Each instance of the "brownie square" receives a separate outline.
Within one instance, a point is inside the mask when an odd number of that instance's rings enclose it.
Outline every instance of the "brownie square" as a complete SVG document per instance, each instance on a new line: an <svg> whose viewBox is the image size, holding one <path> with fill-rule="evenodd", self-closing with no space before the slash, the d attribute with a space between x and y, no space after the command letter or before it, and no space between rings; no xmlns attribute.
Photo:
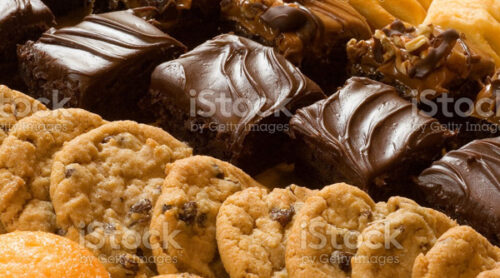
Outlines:
<svg viewBox="0 0 500 278"><path fill-rule="evenodd" d="M91 12L92 5L94 0L43 0L45 4L49 7L56 16L64 16L70 13L79 13L86 12L87 14Z"/></svg>
<svg viewBox="0 0 500 278"><path fill-rule="evenodd" d="M290 121L291 135L295 140L296 168L299 173L315 180L317 186L322 186L338 182L347 182L373 194L375 198L401 194L406 196L414 194L414 188L410 185L411 178L416 176L440 154L442 146L453 134L439 124L437 120L423 114L408 101L400 97L393 87L367 78L353 77L335 94L306 108L298 110Z"/></svg>
<svg viewBox="0 0 500 278"><path fill-rule="evenodd" d="M447 153L443 158L424 171L418 178L418 186L425 194L427 200L434 208L443 210L463 224L470 225L486 236L496 244L500 243L500 137L487 139L477 140L470 143L458 150Z"/></svg>
<svg viewBox="0 0 500 278"><path fill-rule="evenodd" d="M285 132L288 128L288 121L294 111L325 97L321 89L275 50L245 38L233 35L221 35L203 44L177 59L160 65L153 71L150 92L153 113L157 116L160 125L175 136L189 142L193 146L196 153L209 155L229 161L251 173L255 173L283 159L283 150L289 140Z"/></svg>
<svg viewBox="0 0 500 278"><path fill-rule="evenodd" d="M129 118L140 120L148 115L141 115L137 107L138 100L147 92L151 73L158 64L176 57L185 51L185 46L136 15L130 10L87 16L84 21L74 26L58 29L49 29L37 42L29 41L18 49L21 74L32 95L53 101L55 97L66 106L83 108L100 114L108 120Z"/></svg>
<svg viewBox="0 0 500 278"><path fill-rule="evenodd" d="M5 84L15 88L19 88L16 75L17 75L16 45L21 44L29 40L38 39L42 33L55 24L54 17L51 11L39 0L2 0L0 3L0 84Z"/></svg>
<svg viewBox="0 0 500 278"><path fill-rule="evenodd" d="M346 44L351 38L362 39L368 39L371 35L371 30L365 18L360 14L346 0L306 0L290 1L272 0L268 1L252 0L245 1L235 0L224 0L220 2L222 19L225 23L223 28L256 40L266 45L273 46L288 59L300 67L303 72L319 84L327 93L334 92L338 86L342 85L346 78Z"/></svg>

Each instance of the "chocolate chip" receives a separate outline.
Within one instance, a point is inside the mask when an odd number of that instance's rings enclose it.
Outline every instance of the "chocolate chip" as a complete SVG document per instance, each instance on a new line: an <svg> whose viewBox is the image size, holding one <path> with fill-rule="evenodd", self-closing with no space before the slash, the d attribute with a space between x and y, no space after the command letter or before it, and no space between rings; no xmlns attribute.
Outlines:
<svg viewBox="0 0 500 278"><path fill-rule="evenodd" d="M341 270L345 272L350 272L351 270L351 259L354 255L354 254L347 252L335 250L331 255L330 258L330 263L333 265L338 265Z"/></svg>
<svg viewBox="0 0 500 278"><path fill-rule="evenodd" d="M186 222L188 224L192 224L196 217L197 213L197 206L196 202L191 201L184 204L181 211L178 216L179 220Z"/></svg>
<svg viewBox="0 0 500 278"><path fill-rule="evenodd" d="M207 215L205 213L201 213L201 214L197 216L196 221L198 225L198 226L203 227L204 227L206 219L207 219Z"/></svg>
<svg viewBox="0 0 500 278"><path fill-rule="evenodd" d="M148 199L142 199L136 203L130 208L130 212L135 213L147 213L151 210L152 206L152 204L150 200Z"/></svg>
<svg viewBox="0 0 500 278"><path fill-rule="evenodd" d="M76 170L73 168L66 168L65 173L65 178L67 179L71 177Z"/></svg>
<svg viewBox="0 0 500 278"><path fill-rule="evenodd" d="M126 269L131 271L136 272L139 270L139 264L134 259L129 257L126 255L121 255L118 260L118 263L124 267Z"/></svg>
<svg viewBox="0 0 500 278"><path fill-rule="evenodd" d="M300 8L296 8L291 6L283 5L285 6L275 6L270 8L260 16L261 20L271 27L271 28L280 30L282 32L288 32L295 31L299 29L304 26L308 19L308 14Z"/></svg>
<svg viewBox="0 0 500 278"><path fill-rule="evenodd" d="M162 213L164 213L169 210L172 209L173 206L171 205L164 204L162 207Z"/></svg>
<svg viewBox="0 0 500 278"><path fill-rule="evenodd" d="M295 211L294 207L290 207L290 209L283 209L273 208L270 213L270 215L271 219L280 223L282 227L285 227L292 219L295 213Z"/></svg>
<svg viewBox="0 0 500 278"><path fill-rule="evenodd" d="M215 175L216 178L220 179L224 179L225 176L223 172L218 165L214 164L212 166L216 174Z"/></svg>

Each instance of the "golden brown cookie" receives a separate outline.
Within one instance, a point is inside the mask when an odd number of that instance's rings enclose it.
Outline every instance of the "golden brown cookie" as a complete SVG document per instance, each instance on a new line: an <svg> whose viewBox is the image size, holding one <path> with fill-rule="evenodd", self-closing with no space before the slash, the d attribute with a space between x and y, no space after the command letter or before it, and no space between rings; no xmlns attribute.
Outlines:
<svg viewBox="0 0 500 278"><path fill-rule="evenodd" d="M229 275L234 278L239 277L286 277L285 258L285 252L286 240L296 215L300 210L305 200L315 192L304 187L293 185L285 189L276 188L271 192L263 188L249 188L234 194L225 201L219 210L216 227L217 235L217 242L221 259Z"/></svg>
<svg viewBox="0 0 500 278"><path fill-rule="evenodd" d="M493 57L497 65L500 66L500 38L498 35L500 32L500 1L496 0L475 0L471 1L457 0L434 0L429 8L427 16L424 22L439 25L444 28L453 28L466 34L468 40L475 45L476 48Z"/></svg>
<svg viewBox="0 0 500 278"><path fill-rule="evenodd" d="M500 278L500 263L497 263L494 269L485 271L480 273L476 278Z"/></svg>
<svg viewBox="0 0 500 278"><path fill-rule="evenodd" d="M20 120L26 117L28 117L37 112L47 110L47 109L43 104L36 100L18 91L9 89L9 88L3 85L0 85L0 144L8 135L9 130Z"/></svg>
<svg viewBox="0 0 500 278"><path fill-rule="evenodd" d="M366 18L373 30L381 28L391 23L396 19L400 19L413 25L417 25L423 22L426 16L427 12L426 12L429 7L432 0L348 0L349 3L360 13Z"/></svg>
<svg viewBox="0 0 500 278"><path fill-rule="evenodd" d="M7 231L22 230L37 230L51 232L55 232L55 216L49 195L50 183L50 175L52 166L53 156L62 148L64 143L103 124L104 120L98 115L79 109L60 109L52 111L41 111L19 121L12 129L0 148L0 221Z"/></svg>
<svg viewBox="0 0 500 278"><path fill-rule="evenodd" d="M154 275L154 262L148 242L148 231L152 209L160 193L165 176L165 168L168 163L190 156L192 151L188 146L172 137L161 129L129 121L121 121L106 124L72 140L55 157L52 170L50 193L56 214L59 233L91 249L104 264L113 277L142 277Z"/></svg>
<svg viewBox="0 0 500 278"><path fill-rule="evenodd" d="M351 269L350 259L356 253L358 236L370 223L378 218L374 201L364 192L357 188L346 184L335 184L324 188L306 200L302 208L296 217L288 237L285 260L289 277L350 277Z"/></svg>
<svg viewBox="0 0 500 278"><path fill-rule="evenodd" d="M413 273L412 278L439 278L443 277L466 278L474 278L483 271L491 270L495 268L495 264L500 261L500 248L496 247L489 243L487 239L468 226L459 226L449 230L440 237L430 251L425 254L420 254L416 259L413 268ZM490 275L486 273L482 275Z"/></svg>
<svg viewBox="0 0 500 278"><path fill-rule="evenodd" d="M228 197L237 192L250 187L260 187L262 186L241 170L230 164L210 157L202 156L194 156L189 158L177 161L167 166L166 177L161 194L154 209L150 230L151 234L150 240L153 253L156 257L159 274L169 274L181 272L195 273L204 277L218 277L226 275L218 254L216 239L216 217L222 204Z"/></svg>
<svg viewBox="0 0 500 278"><path fill-rule="evenodd" d="M359 238L359 248L356 254L352 259L352 278L377 278L410 277L412 272L413 264L416 257L421 253L426 253L434 244L439 236L450 228L456 225L454 221L446 217L445 215L431 209L420 207L414 202L404 198L396 197L390 199L386 205L387 217L373 223L362 232Z"/></svg>

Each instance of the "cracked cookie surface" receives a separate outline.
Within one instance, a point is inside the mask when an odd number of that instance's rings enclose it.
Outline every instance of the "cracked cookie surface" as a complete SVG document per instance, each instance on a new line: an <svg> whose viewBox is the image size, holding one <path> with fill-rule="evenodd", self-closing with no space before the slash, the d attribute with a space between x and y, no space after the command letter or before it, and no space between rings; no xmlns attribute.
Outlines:
<svg viewBox="0 0 500 278"><path fill-rule="evenodd" d="M151 212L160 193L165 176L165 168L168 163L190 156L192 151L188 146L177 140L161 129L128 121L106 124L72 140L55 157L52 170L50 193L55 209L58 229L58 233L78 242L93 251L103 263L113 278L120 277L145 277L154 275L154 266L151 260L151 251L148 245L147 234L150 222Z"/></svg>
<svg viewBox="0 0 500 278"><path fill-rule="evenodd" d="M285 189L277 188L269 193L267 189L261 188L249 188L234 194L225 201L219 211L217 218L217 241L220 254L223 264L231 277L288 277L285 266L285 252L286 240L296 214L300 211L306 199L316 191L293 185Z"/></svg>
<svg viewBox="0 0 500 278"><path fill-rule="evenodd" d="M380 277L384 278L403 277L411 277L412 269L415 258L421 253L425 253L431 249L439 236L457 224L443 214L434 210L422 207L409 199L398 197L392 197L385 205L385 210L388 215L384 218L374 222L367 227L361 234L359 238L359 247L356 254L352 260L352 278L361 278Z"/></svg>
<svg viewBox="0 0 500 278"><path fill-rule="evenodd" d="M9 135L4 141L0 149L0 221L7 231L23 230L55 232L55 216L49 194L51 169L54 155L62 148L64 143L103 124L104 120L98 115L79 109L60 109L52 111L40 111L29 117L24 118L11 128Z"/></svg>
<svg viewBox="0 0 500 278"><path fill-rule="evenodd" d="M383 216L378 215L374 201L364 192L355 187L343 183L328 186L309 197L295 219L286 244L286 267L290 277L350 277L351 267L350 262L356 251L358 235L373 221Z"/></svg>
<svg viewBox="0 0 500 278"><path fill-rule="evenodd" d="M167 166L166 177L161 194L154 209L151 225L151 235L150 240L157 263L159 274L170 274L180 272L188 272L197 274L204 277L222 277L227 276L220 260L218 253L216 239L216 217L222 204L228 197L237 192L250 187L263 187L241 170L230 164L210 157L202 156L194 156L186 159L179 160Z"/></svg>
<svg viewBox="0 0 500 278"><path fill-rule="evenodd" d="M432 278L445 277L468 278L476 278L482 272L483 277L488 277L499 271L494 269L500 265L496 265L500 260L500 248L492 245L488 240L468 226L459 226L449 230L440 237L432 249L425 254L420 254L416 259L413 268L413 278Z"/></svg>

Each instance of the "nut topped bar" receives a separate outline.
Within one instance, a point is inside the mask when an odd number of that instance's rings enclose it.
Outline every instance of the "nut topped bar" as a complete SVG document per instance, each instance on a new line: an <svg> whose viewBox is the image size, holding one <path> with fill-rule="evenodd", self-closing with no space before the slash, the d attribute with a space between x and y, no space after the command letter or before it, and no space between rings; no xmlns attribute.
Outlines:
<svg viewBox="0 0 500 278"><path fill-rule="evenodd" d="M352 40L348 43L347 50L350 66L350 70L353 75L367 76L394 86L407 98L420 97L422 92L427 89L434 90L437 94L425 96L428 98L434 98L441 93L464 94L469 96L475 90L470 90L471 86L478 85L485 80L487 76L492 74L494 70L494 63L492 59L482 54L479 50L471 47L463 35L452 29L442 30L431 25L422 25L414 27L400 21L396 21L382 30L376 30L372 38L368 40ZM459 91L464 88L463 92Z"/></svg>
<svg viewBox="0 0 500 278"><path fill-rule="evenodd" d="M341 181L346 181L374 194L387 192L404 194L413 189L406 183L412 176L416 176L438 156L445 141L454 135L450 131L441 126L437 120L421 113L409 102L400 97L393 87L366 78L354 77L347 81L346 85L335 94L308 107L298 110L291 121L291 133L295 140L295 149L298 167L309 177L314 177L319 185L329 184Z"/></svg>
<svg viewBox="0 0 500 278"><path fill-rule="evenodd" d="M156 68L152 75L152 82L150 90L152 101L156 105L150 110L155 113L161 126L174 135L191 143L197 153L211 155L231 162L240 167L253 173L280 158L278 154L287 141L286 131L289 119L295 110L325 97L321 89L272 48L266 47L248 39L233 35L221 35L206 42L178 59L162 64Z"/></svg>
<svg viewBox="0 0 500 278"><path fill-rule="evenodd" d="M176 57L185 51L185 46L139 17L135 16L131 10L116 12L90 15L77 25L60 29L50 29L36 42L30 41L18 49L21 73L32 95L53 100L53 93L57 93L60 101L63 97L69 99L68 106L83 108L100 113L108 119L123 118L125 113L130 119L136 110L135 105L148 87L151 73L158 64Z"/></svg>

